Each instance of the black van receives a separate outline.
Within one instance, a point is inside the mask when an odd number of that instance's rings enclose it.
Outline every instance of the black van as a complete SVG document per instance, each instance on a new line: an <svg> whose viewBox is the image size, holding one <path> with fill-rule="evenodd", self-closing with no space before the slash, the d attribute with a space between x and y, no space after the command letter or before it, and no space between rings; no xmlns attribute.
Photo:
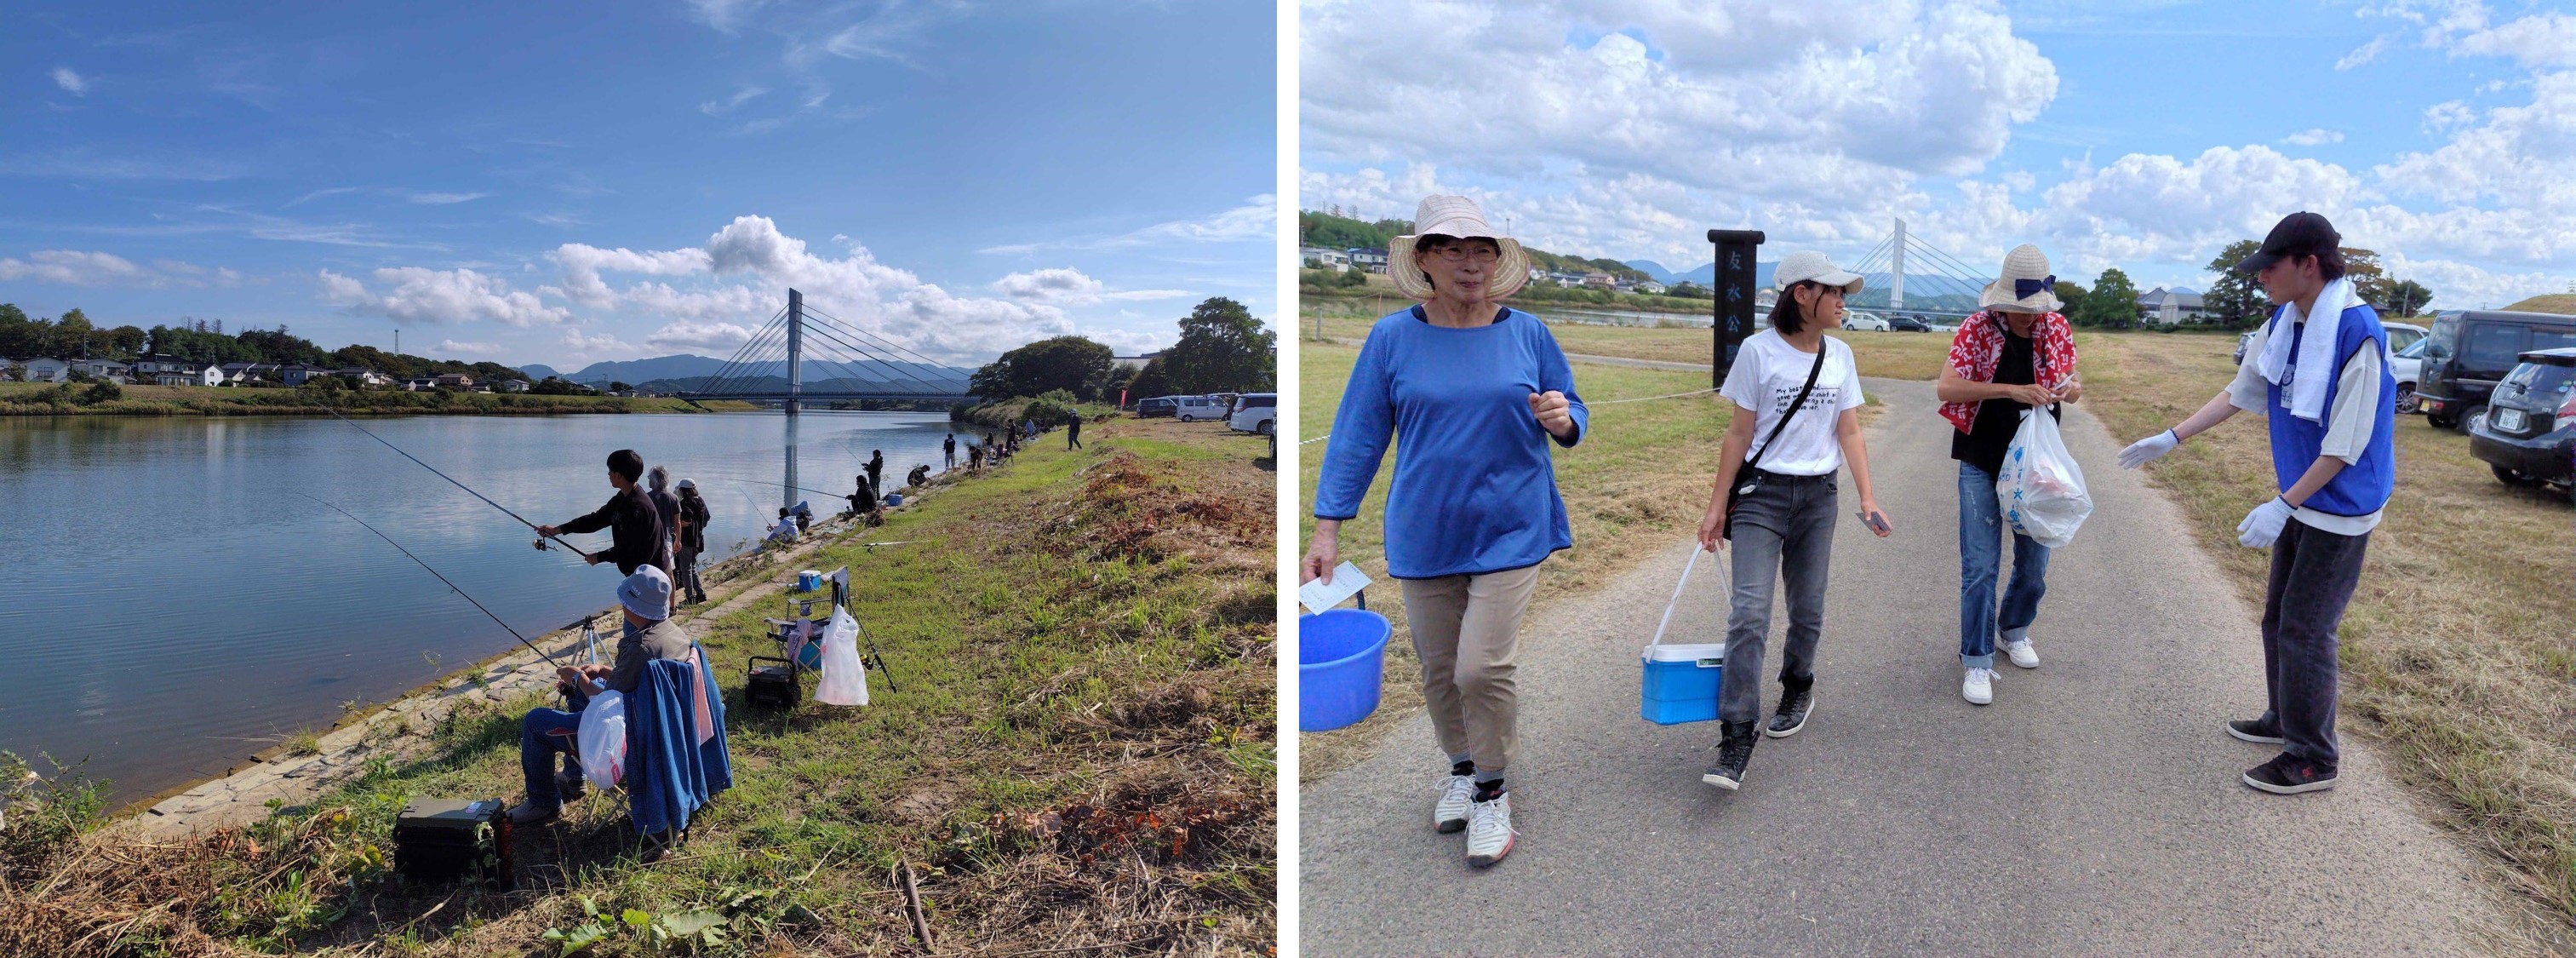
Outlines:
<svg viewBox="0 0 2576 958"><path fill-rule="evenodd" d="M2524 352L2576 346L2576 316L2543 313L2490 311L2448 311L2438 314L2428 338L2416 391L2430 423L2439 428L2466 428L2468 423L2483 413L2494 389L2518 364L2518 357Z"/></svg>
<svg viewBox="0 0 2576 958"><path fill-rule="evenodd" d="M2471 456L2488 463L2496 477L2510 486L2533 486L2545 483L2565 488L2576 488L2576 352L2576 348L2559 348L2521 354L2521 363L2495 388L2489 413L2470 427Z"/></svg>

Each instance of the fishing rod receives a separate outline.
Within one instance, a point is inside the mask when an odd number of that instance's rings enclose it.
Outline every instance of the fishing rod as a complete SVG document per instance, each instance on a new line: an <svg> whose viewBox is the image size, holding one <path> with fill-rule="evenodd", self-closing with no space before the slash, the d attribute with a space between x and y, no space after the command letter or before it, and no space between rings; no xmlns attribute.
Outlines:
<svg viewBox="0 0 2576 958"><path fill-rule="evenodd" d="M545 535L537 525L525 519L513 511L492 500L361 426L339 412L336 408L324 406L337 418L389 448L451 483L540 533L539 547L543 548L544 540L549 539L587 560L593 559L593 555L578 548L557 536Z"/></svg>
<svg viewBox="0 0 2576 958"><path fill-rule="evenodd" d="M519 633L485 606L415 554L387 535L341 507L320 498L299 492L298 494L322 504L351 519L389 543L467 600L529 648L536 652L550 664L562 667L552 656Z"/></svg>

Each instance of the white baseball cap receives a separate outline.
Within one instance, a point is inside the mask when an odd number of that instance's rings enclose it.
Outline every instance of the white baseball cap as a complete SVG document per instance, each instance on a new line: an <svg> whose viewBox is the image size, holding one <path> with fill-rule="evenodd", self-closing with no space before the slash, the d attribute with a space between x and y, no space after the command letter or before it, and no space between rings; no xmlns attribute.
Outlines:
<svg viewBox="0 0 2576 958"><path fill-rule="evenodd" d="M1815 251L1801 251L1788 255L1775 269L1775 287L1784 293L1797 283L1810 281L1829 287L1840 287L1846 296L1860 292L1863 286L1863 277L1837 268L1823 253Z"/></svg>

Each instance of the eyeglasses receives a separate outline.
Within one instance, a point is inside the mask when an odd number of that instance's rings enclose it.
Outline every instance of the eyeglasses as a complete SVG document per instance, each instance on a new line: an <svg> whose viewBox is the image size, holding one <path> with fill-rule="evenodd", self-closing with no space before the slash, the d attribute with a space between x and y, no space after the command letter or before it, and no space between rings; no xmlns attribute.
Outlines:
<svg viewBox="0 0 2576 958"><path fill-rule="evenodd" d="M1462 246L1449 246L1434 251L1434 255L1446 262L1453 264L1467 262L1471 260L1479 264L1491 264L1499 260L1500 253L1498 249L1490 248L1470 248Z"/></svg>

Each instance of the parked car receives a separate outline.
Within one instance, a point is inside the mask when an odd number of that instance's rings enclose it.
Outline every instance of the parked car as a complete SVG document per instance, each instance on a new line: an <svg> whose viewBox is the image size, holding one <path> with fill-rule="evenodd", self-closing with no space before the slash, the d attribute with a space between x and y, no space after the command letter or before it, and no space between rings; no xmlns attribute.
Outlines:
<svg viewBox="0 0 2576 958"><path fill-rule="evenodd" d="M2423 353L2426 347L2426 340L2419 338L2391 354L2388 363L2389 371L2396 384L2395 411L2402 416L2420 412L2420 403L2415 394Z"/></svg>
<svg viewBox="0 0 2576 958"><path fill-rule="evenodd" d="M1888 321L1874 314L1858 311L1849 311L1840 327L1845 330L1862 331L1886 331L1890 328Z"/></svg>
<svg viewBox="0 0 2576 958"><path fill-rule="evenodd" d="M1213 396L1181 396L1175 397L1175 416L1181 423L1225 418L1229 407L1226 401Z"/></svg>
<svg viewBox="0 0 2576 958"><path fill-rule="evenodd" d="M2243 365L2245 353L2257 332L2250 330L2241 334L2237 341L2233 356L2233 364L2239 366Z"/></svg>
<svg viewBox="0 0 2576 958"><path fill-rule="evenodd" d="M1920 332L1928 332L1932 329L1929 324L1917 317L1909 315L1899 315L1887 321L1888 328L1895 331Z"/></svg>
<svg viewBox="0 0 2576 958"><path fill-rule="evenodd" d="M2452 311L2439 314L2430 331L2416 391L2429 422L2438 427L2467 429L2486 407L2497 384L2516 368L2520 354L2576 345L2576 316L2540 313L2492 311Z"/></svg>
<svg viewBox="0 0 2576 958"><path fill-rule="evenodd" d="M2489 464L2494 475L2507 485L2528 487L2546 484L2576 493L2576 348L2561 347L2520 353L2519 362L2491 391L2487 414L2469 423L2470 455Z"/></svg>
<svg viewBox="0 0 2576 958"><path fill-rule="evenodd" d="M1135 414L1140 418L1170 417L1175 415L1179 397L1169 396L1161 396L1142 399L1136 403Z"/></svg>
<svg viewBox="0 0 2576 958"><path fill-rule="evenodd" d="M2405 323L2382 321L2388 338L2387 344L2392 353L2405 350L2429 336L2429 331L2426 327Z"/></svg>
<svg viewBox="0 0 2576 958"><path fill-rule="evenodd" d="M1268 435L1274 433L1277 414L1277 397L1275 393L1257 393L1239 395L1229 412L1228 425L1231 430Z"/></svg>

